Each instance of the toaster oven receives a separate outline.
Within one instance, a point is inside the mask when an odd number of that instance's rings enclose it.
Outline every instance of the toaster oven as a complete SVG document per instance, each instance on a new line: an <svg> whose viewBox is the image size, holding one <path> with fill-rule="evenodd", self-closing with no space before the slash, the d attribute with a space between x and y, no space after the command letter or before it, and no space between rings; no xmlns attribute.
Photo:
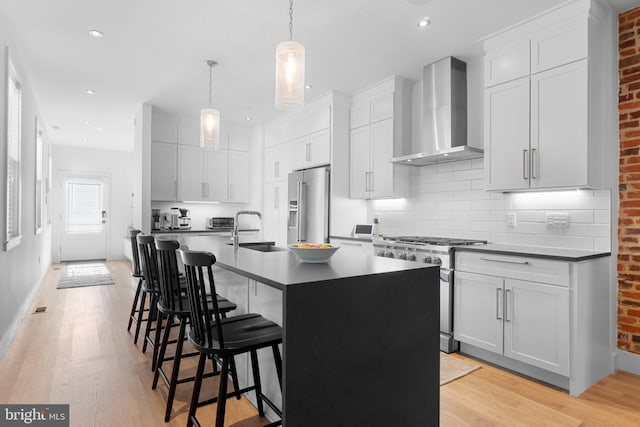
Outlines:
<svg viewBox="0 0 640 427"><path fill-rule="evenodd" d="M233 230L234 224L234 217L210 217L206 219L206 225L207 229L217 230L222 231L229 231Z"/></svg>

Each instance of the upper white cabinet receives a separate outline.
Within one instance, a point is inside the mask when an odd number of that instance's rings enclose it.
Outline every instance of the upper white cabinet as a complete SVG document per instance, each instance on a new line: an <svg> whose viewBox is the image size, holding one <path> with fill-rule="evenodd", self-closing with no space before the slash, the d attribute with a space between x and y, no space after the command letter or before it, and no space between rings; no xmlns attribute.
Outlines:
<svg viewBox="0 0 640 427"><path fill-rule="evenodd" d="M328 165L331 161L331 140L330 129L327 128L302 138L293 141L293 169L297 170L310 168L323 165Z"/></svg>
<svg viewBox="0 0 640 427"><path fill-rule="evenodd" d="M271 147L265 148L265 182L272 182L286 180L288 175L292 170L292 142L290 141Z"/></svg>
<svg viewBox="0 0 640 427"><path fill-rule="evenodd" d="M611 11L594 0L582 0L554 9L548 13L485 39L485 99L484 103L485 127L485 189L506 191L538 189L579 188L603 188L609 184L611 164L607 163L611 156L609 138L615 137L615 128L612 118L602 113L605 104L615 108L615 96L613 92L614 70L606 65L613 63L610 51L606 49L607 41L614 38Z"/></svg>
<svg viewBox="0 0 640 427"><path fill-rule="evenodd" d="M160 201L177 201L177 166L176 162L177 154L177 145L174 143L158 142L152 141L151 146L151 200Z"/></svg>
<svg viewBox="0 0 640 427"><path fill-rule="evenodd" d="M249 202L249 171L248 150L251 134L249 129L238 127L227 127L221 134L221 150L214 150L199 147L199 128L158 122L152 124L152 137L160 139L151 142L151 201L237 202L244 203Z"/></svg>
<svg viewBox="0 0 640 427"><path fill-rule="evenodd" d="M394 76L374 86L354 94L350 111L350 162L349 173L351 198L371 199L401 197L408 191L409 169L403 166L391 163L390 158L407 153L410 140L410 111L411 95L410 82L398 77Z"/></svg>

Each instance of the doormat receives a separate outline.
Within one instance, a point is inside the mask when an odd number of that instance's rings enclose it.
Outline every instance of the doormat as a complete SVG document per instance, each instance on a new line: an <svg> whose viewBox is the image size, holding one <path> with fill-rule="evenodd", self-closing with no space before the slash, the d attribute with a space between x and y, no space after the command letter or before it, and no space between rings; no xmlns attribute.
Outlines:
<svg viewBox="0 0 640 427"><path fill-rule="evenodd" d="M462 377L476 370L481 368L481 366L470 362L453 357L441 352L440 355L440 386L444 385Z"/></svg>
<svg viewBox="0 0 640 427"><path fill-rule="evenodd" d="M56 287L58 289L105 285L114 285L113 279L103 262L94 262L84 263L67 263L62 269L60 279Z"/></svg>

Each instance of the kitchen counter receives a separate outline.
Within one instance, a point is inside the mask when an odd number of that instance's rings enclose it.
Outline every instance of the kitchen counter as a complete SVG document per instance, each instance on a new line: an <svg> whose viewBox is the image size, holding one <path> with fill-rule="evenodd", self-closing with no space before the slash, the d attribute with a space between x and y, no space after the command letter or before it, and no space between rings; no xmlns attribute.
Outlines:
<svg viewBox="0 0 640 427"><path fill-rule="evenodd" d="M488 244L482 245L459 246L454 248L455 251L465 251L482 252L505 255L512 255L525 256L558 260L575 262L588 260L603 257L610 256L612 252L602 251L594 251L574 249L568 249L548 247L540 247L503 244Z"/></svg>
<svg viewBox="0 0 640 427"><path fill-rule="evenodd" d="M344 236L332 235L331 234L330 239L339 239L355 241L366 242L372 242L372 238L370 237L364 237Z"/></svg>
<svg viewBox="0 0 640 427"><path fill-rule="evenodd" d="M232 232L233 228L211 229L196 229L192 228L190 229L154 229L150 232L153 234L167 234L186 233L184 234L193 233L228 233ZM239 232L255 232L260 231L259 229L240 229Z"/></svg>
<svg viewBox="0 0 640 427"><path fill-rule="evenodd" d="M285 427L346 426L364 425L385 427L391 424L401 426L439 426L439 267L339 250L326 264L302 263L289 251L260 252L241 247L234 251L224 236L206 236L185 236L185 243L190 249L211 251L217 258L216 265L226 270L226 275L246 280L245 285L235 286L235 298L246 298L237 289L251 289L258 282L275 289L278 306L282 313L283 341L283 368L282 401ZM219 274L218 282L222 290L225 275ZM270 358L264 364L274 364ZM255 296L251 290L249 301Z"/></svg>

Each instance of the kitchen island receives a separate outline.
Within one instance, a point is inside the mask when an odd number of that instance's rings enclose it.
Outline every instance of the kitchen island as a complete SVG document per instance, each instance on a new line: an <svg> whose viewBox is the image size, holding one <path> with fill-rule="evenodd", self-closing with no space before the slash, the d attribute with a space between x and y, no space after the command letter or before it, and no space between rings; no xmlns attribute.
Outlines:
<svg viewBox="0 0 640 427"><path fill-rule="evenodd" d="M212 236L186 237L185 244L192 250L207 250L217 257L217 266L247 280L246 290L252 285L267 287L280 298L283 333L283 376L282 393L283 425L288 427L341 426L438 426L439 417L439 268L434 266L339 251L325 264L303 264L288 250L261 252L241 247L234 251L227 238ZM225 295L224 274L215 280L220 294L236 301L242 294ZM261 370L273 364L271 359L261 362Z"/></svg>

